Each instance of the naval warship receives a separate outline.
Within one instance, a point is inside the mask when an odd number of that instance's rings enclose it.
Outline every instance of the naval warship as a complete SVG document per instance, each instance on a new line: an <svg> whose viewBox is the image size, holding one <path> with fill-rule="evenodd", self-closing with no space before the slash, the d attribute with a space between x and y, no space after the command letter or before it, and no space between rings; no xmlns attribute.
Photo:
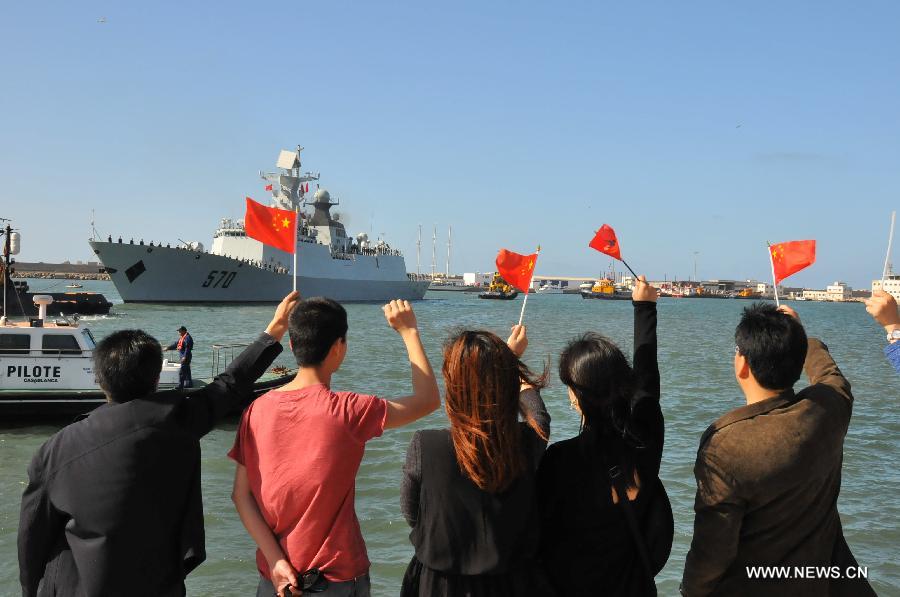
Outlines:
<svg viewBox="0 0 900 597"><path fill-rule="evenodd" d="M226 303L277 302L292 290L292 255L248 237L242 221L222 219L208 251L198 242L170 244L114 241L111 236L105 241L92 239L90 245L125 303ZM339 203L322 187L309 196L309 182L319 181L319 173L301 172L301 146L294 151L282 150L277 161L278 173L259 173L272 193L271 206L299 212L297 236L297 287L303 297L322 296L345 302L385 301L392 299L418 300L423 298L430 282L417 280L407 273L403 255L383 240L372 242L364 232L350 237L339 217L329 210Z"/></svg>

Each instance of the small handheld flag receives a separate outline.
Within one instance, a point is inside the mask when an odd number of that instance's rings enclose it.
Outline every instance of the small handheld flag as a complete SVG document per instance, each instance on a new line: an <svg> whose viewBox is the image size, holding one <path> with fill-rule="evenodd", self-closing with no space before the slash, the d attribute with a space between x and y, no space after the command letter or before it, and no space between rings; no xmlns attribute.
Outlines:
<svg viewBox="0 0 900 597"><path fill-rule="evenodd" d="M271 184L265 186L265 191L272 191L273 189L273 185Z"/></svg>
<svg viewBox="0 0 900 597"><path fill-rule="evenodd" d="M768 246L772 266L774 295L776 304L780 305L777 288L779 283L783 280L813 264L816 258L816 240L803 240L801 241L791 241Z"/></svg>
<svg viewBox="0 0 900 597"><path fill-rule="evenodd" d="M277 248L289 253L295 253L296 247L297 214L293 211L279 209L265 206L248 197L246 198L245 229L247 235L263 243Z"/></svg>
<svg viewBox="0 0 900 597"><path fill-rule="evenodd" d="M525 293L518 326L522 324L525 308L527 304L528 295L532 285L536 261L541 249L539 245L535 254L523 255L503 249L499 251L495 262L499 273L509 284Z"/></svg>
<svg viewBox="0 0 900 597"><path fill-rule="evenodd" d="M621 256L621 250L614 229L607 224L603 224L600 229L596 232L594 238L590 241L589 246L600 252L608 255L622 262L632 275L637 279L637 275L634 271Z"/></svg>
<svg viewBox="0 0 900 597"><path fill-rule="evenodd" d="M523 255L500 248L495 262L499 273L507 283L521 291L528 293L538 254Z"/></svg>

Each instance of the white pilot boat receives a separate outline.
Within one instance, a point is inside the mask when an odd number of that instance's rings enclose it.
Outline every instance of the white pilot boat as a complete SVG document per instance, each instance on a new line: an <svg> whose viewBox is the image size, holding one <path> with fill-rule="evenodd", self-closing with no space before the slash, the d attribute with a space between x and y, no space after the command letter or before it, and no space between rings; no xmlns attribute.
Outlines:
<svg viewBox="0 0 900 597"><path fill-rule="evenodd" d="M95 378L92 359L96 343L89 328L67 319L47 320L47 307L54 300L49 295L38 295L33 298L39 310L38 317L16 323L0 319L0 413L3 417L66 416L86 413L107 401ZM283 384L291 379L293 372L277 367L271 374L267 374L254 384L253 392L257 395ZM169 390L177 386L180 366L178 362L170 362L165 358L160 375L159 391ZM227 364L224 357L235 354L243 344L233 344L226 346L214 346L214 373ZM207 381L194 378L194 387L202 387Z"/></svg>

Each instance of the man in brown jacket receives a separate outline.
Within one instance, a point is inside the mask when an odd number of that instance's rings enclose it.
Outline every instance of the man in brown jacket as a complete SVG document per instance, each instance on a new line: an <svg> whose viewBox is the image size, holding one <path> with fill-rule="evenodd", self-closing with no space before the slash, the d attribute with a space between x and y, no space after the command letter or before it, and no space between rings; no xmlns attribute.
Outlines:
<svg viewBox="0 0 900 597"><path fill-rule="evenodd" d="M790 307L756 304L746 309L735 333L734 375L748 403L720 417L702 436L695 465L696 487L694 537L687 557L681 590L684 596L783 596L875 595L853 557L845 541L836 505L840 489L844 437L848 428L853 402L850 386L820 340L808 339L796 313ZM795 394L793 388L804 368L811 385Z"/></svg>

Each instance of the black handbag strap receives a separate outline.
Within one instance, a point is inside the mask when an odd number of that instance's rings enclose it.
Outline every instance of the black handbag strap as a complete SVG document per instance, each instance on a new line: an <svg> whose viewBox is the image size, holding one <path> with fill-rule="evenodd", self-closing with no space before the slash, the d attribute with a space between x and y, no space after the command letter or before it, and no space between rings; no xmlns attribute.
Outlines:
<svg viewBox="0 0 900 597"><path fill-rule="evenodd" d="M632 504L628 498L627 489L622 474L621 468L617 465L609 468L608 473L611 483L614 487L618 496L618 503L622 504L627 522L639 554L644 570L652 583L654 577L645 540L641 532Z"/></svg>

